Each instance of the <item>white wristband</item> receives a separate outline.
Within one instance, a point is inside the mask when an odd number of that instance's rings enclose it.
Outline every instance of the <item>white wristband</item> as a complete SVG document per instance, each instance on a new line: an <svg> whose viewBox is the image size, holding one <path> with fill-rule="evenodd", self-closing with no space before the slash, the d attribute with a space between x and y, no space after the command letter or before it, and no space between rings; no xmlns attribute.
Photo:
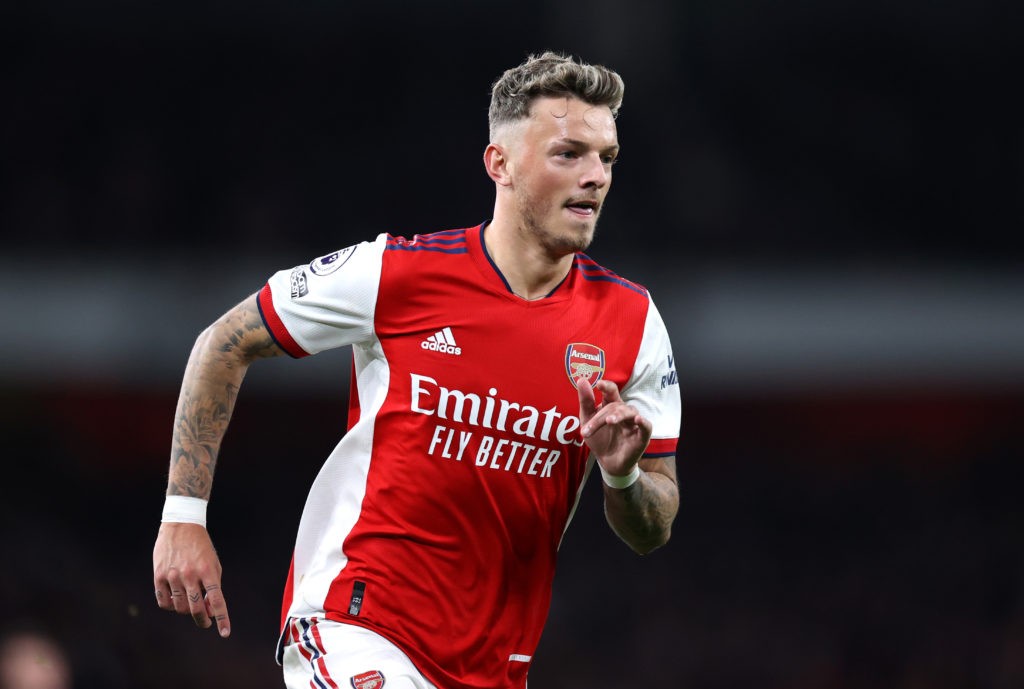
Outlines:
<svg viewBox="0 0 1024 689"><path fill-rule="evenodd" d="M615 476L608 473L605 470L600 464L598 464L604 483L610 487L618 489L624 489L630 487L639 479L641 472L638 466L634 465L630 473L624 476Z"/></svg>
<svg viewBox="0 0 1024 689"><path fill-rule="evenodd" d="M206 515L208 501L200 498L173 495L166 497L161 522L192 523L206 526Z"/></svg>

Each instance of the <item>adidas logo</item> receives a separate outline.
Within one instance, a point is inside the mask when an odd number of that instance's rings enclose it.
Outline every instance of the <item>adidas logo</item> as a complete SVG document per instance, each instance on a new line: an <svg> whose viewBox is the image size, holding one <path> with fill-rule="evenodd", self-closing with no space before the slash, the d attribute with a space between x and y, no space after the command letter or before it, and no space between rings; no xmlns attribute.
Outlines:
<svg viewBox="0 0 1024 689"><path fill-rule="evenodd" d="M450 327L446 327L421 342L421 348L432 351L438 351L444 353L456 355L461 355L462 351L457 345Z"/></svg>

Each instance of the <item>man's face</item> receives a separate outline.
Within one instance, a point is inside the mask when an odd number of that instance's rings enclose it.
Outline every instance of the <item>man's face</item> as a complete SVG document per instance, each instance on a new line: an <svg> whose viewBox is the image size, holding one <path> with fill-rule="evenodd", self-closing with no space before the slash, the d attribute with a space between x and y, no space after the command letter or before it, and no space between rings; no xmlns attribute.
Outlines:
<svg viewBox="0 0 1024 689"><path fill-rule="evenodd" d="M557 97L535 99L528 119L516 124L510 140L510 162L511 178L520 225L550 253L558 256L585 250L592 240L602 205L611 183L611 167L619 151L615 121L608 107L590 105L574 98Z"/></svg>

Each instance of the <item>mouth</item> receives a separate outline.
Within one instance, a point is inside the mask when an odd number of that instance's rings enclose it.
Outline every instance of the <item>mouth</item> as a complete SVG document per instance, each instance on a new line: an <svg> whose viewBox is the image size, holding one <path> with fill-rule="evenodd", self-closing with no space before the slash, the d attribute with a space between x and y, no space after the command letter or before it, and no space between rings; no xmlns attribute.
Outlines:
<svg viewBox="0 0 1024 689"><path fill-rule="evenodd" d="M585 199L571 199L565 203L565 208L575 215L585 218L593 218L598 212L601 203L595 199Z"/></svg>

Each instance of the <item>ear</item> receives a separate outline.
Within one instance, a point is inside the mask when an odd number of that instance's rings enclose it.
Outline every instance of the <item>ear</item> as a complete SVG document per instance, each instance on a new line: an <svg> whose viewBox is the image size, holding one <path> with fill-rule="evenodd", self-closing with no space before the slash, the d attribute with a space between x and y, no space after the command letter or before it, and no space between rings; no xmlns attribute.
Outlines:
<svg viewBox="0 0 1024 689"><path fill-rule="evenodd" d="M486 148L483 156L485 168L489 177L497 184L503 186L507 186L511 184L511 176L509 168L510 163L506 149L499 145L492 142Z"/></svg>

